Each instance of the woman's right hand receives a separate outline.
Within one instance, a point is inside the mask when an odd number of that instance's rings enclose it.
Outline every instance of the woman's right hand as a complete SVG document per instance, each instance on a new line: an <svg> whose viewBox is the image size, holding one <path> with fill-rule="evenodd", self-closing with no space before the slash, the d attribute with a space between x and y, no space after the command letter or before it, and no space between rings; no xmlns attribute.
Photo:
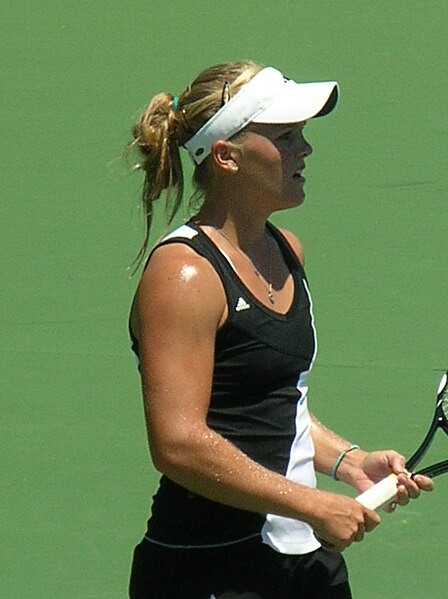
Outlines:
<svg viewBox="0 0 448 599"><path fill-rule="evenodd" d="M359 542L363 540L365 533L371 532L381 521L380 516L375 512L363 506L354 499L341 495L324 491L317 491L317 497L312 516L309 521L314 530L316 536L325 548L330 551L339 552L344 550L354 542Z"/></svg>

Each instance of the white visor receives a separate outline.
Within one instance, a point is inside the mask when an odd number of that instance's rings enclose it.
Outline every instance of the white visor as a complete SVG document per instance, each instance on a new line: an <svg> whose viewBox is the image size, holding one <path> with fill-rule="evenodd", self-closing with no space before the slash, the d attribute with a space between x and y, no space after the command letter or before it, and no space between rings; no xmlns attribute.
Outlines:
<svg viewBox="0 0 448 599"><path fill-rule="evenodd" d="M185 145L192 159L196 164L200 164L210 153L212 144L219 139L226 140L241 130L251 122L257 123L274 124L303 122L311 118L328 114L335 107L338 96L338 84L333 81L327 82L299 83L285 78L279 70L268 67L261 70L245 85L210 119L199 130Z"/></svg>

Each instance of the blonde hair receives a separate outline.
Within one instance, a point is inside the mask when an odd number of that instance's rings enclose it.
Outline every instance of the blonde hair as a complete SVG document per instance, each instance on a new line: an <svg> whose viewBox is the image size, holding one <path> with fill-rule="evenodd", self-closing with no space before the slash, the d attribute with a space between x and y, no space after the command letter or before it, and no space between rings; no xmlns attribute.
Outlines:
<svg viewBox="0 0 448 599"><path fill-rule="evenodd" d="M133 140L128 147L129 151L136 148L141 156L135 169L144 171L144 179L141 198L146 227L144 239L135 261L138 268L147 253L153 213L153 203L164 193L168 226L172 222L181 205L184 191L184 178L179 148L189 140L222 106L231 97L263 67L253 61L240 61L219 64L203 71L174 101L174 96L169 93L159 93L149 103L132 129ZM197 195L205 195L209 173L206 160L194 169L193 182Z"/></svg>

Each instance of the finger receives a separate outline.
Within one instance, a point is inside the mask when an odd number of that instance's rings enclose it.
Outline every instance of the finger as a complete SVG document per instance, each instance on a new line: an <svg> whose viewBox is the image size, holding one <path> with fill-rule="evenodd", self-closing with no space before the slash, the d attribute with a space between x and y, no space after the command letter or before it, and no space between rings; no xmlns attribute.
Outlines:
<svg viewBox="0 0 448 599"><path fill-rule="evenodd" d="M413 476L412 478L417 485L421 490L428 491L432 491L434 488L434 481L430 478L426 476L420 475L416 474L418 475Z"/></svg>
<svg viewBox="0 0 448 599"><path fill-rule="evenodd" d="M360 542L364 539L365 533L365 529L364 525L361 524L358 528L358 530L354 536L353 541L356 542Z"/></svg>
<svg viewBox="0 0 448 599"><path fill-rule="evenodd" d="M390 451L388 457L390 465L394 473L399 474L405 470L405 465L406 461L405 457L398 453L394 451Z"/></svg>
<svg viewBox="0 0 448 599"><path fill-rule="evenodd" d="M337 539L331 541L323 538L315 534L316 539L318 540L322 547L327 551L334 553L339 553L345 550L349 546L353 543L355 534L346 541L342 541Z"/></svg>
<svg viewBox="0 0 448 599"><path fill-rule="evenodd" d="M397 489L396 500L397 505L402 506L406 506L409 502L409 496L406 487L403 485L398 485Z"/></svg>
<svg viewBox="0 0 448 599"><path fill-rule="evenodd" d="M331 549L335 547L335 545L331 542L324 539L316 534L315 535L316 538L322 546L323 548L327 549Z"/></svg>
<svg viewBox="0 0 448 599"><path fill-rule="evenodd" d="M315 535L317 540L319 541L322 547L323 548L327 551L334 553L338 553L342 551L343 549L335 544L320 537L316 535Z"/></svg>
<svg viewBox="0 0 448 599"><path fill-rule="evenodd" d="M397 505L398 504L394 501L389 504L383 507L383 510L388 513L393 513L396 509Z"/></svg>
<svg viewBox="0 0 448 599"><path fill-rule="evenodd" d="M354 539L349 539L351 540L345 543L331 544L331 543L326 546L323 546L324 549L332 553L342 553L346 548L352 544L353 540Z"/></svg>
<svg viewBox="0 0 448 599"><path fill-rule="evenodd" d="M370 532L382 521L378 513L365 507L364 516L364 532Z"/></svg>
<svg viewBox="0 0 448 599"><path fill-rule="evenodd" d="M409 498L414 499L418 498L420 494L420 489L417 483L412 480L413 479L405 475L399 475L398 480L398 487L401 491L403 487L406 494L408 494Z"/></svg>

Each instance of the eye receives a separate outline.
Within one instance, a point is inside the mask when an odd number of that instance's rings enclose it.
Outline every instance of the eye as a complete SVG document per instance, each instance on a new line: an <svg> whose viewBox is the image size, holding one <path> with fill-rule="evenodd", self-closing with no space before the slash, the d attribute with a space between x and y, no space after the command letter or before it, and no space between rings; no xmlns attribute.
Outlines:
<svg viewBox="0 0 448 599"><path fill-rule="evenodd" d="M277 137L278 140L288 140L292 137L293 131L292 129L289 129L282 131Z"/></svg>

